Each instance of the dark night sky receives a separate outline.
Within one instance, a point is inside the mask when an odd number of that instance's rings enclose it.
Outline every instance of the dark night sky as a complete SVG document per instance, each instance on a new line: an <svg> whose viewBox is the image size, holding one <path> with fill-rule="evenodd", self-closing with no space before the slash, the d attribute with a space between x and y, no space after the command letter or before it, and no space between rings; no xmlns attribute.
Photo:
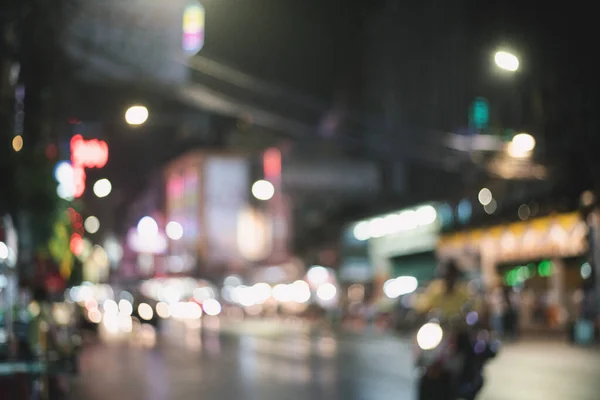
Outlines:
<svg viewBox="0 0 600 400"><path fill-rule="evenodd" d="M332 98L334 91L346 77L346 72L351 66L360 64L362 50L360 42L360 24L366 7L357 1L327 0L284 1L278 0L231 0L226 8L222 1L206 0L207 35L203 55L223 62L255 76L296 89L326 101Z"/></svg>
<svg viewBox="0 0 600 400"><path fill-rule="evenodd" d="M269 0L205 0L207 15L207 39L202 55L218 60L273 83L282 84L325 101L332 100L349 85L356 84L357 71L363 58L362 23L370 9L376 8L382 0L363 1L351 0L315 0L293 1ZM577 79L587 81L581 73L595 63L593 49L595 34L593 16L583 7L568 7L536 2L532 0L483 1L467 0L455 2L465 4L471 11L470 29L483 46L494 46L503 42L511 45L522 57L523 65L562 80ZM412 7L413 2L400 2L400 7ZM415 41L419 37L415 31Z"/></svg>

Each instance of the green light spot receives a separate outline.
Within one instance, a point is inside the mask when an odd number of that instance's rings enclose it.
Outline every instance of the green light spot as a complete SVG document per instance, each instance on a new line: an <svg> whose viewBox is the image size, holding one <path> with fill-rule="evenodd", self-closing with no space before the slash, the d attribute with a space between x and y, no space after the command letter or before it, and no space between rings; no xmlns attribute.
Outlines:
<svg viewBox="0 0 600 400"><path fill-rule="evenodd" d="M545 261L540 262L538 266L538 272L540 276L545 277L549 277L553 272L553 267L552 262L548 260L543 260Z"/></svg>
<svg viewBox="0 0 600 400"><path fill-rule="evenodd" d="M470 119L471 125L477 129L481 129L486 128L489 122L489 105L487 100L482 97L477 97L471 106Z"/></svg>
<svg viewBox="0 0 600 400"><path fill-rule="evenodd" d="M514 286L518 284L519 283L518 278L517 271L515 270L511 270L507 275L505 280L506 280L507 285L512 286Z"/></svg>

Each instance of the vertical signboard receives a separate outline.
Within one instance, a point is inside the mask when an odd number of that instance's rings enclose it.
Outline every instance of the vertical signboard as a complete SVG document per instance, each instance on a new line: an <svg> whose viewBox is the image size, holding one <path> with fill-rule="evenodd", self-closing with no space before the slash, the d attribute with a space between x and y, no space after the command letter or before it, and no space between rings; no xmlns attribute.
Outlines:
<svg viewBox="0 0 600 400"><path fill-rule="evenodd" d="M193 56L201 50L204 44L205 26L205 8L198 2L196 1L186 6L183 15L183 29L182 48L185 55L189 56Z"/></svg>
<svg viewBox="0 0 600 400"><path fill-rule="evenodd" d="M249 164L244 158L236 156L208 156L205 161L203 171L204 207L203 211L204 215L203 222L207 243L207 261L213 265L221 265L236 266L243 262L244 257L240 254L237 243L238 225L238 217L246 208L249 193Z"/></svg>
<svg viewBox="0 0 600 400"><path fill-rule="evenodd" d="M175 221L183 227L183 235L181 239L169 241L169 272L186 272L197 266L197 258L201 250L201 237L202 232L200 212L201 206L201 161L202 157L197 154L192 154L177 161L166 171L166 222Z"/></svg>

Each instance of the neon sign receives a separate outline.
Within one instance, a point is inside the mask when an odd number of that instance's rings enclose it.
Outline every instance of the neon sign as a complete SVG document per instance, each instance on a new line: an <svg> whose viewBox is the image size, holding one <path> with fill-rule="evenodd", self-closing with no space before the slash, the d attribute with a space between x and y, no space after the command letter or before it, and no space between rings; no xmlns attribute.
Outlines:
<svg viewBox="0 0 600 400"><path fill-rule="evenodd" d="M80 166L86 168L101 168L105 166L108 160L108 146L106 142L96 139L86 140L80 135L76 135L72 137L70 144L71 152L71 161L74 166Z"/></svg>
<svg viewBox="0 0 600 400"><path fill-rule="evenodd" d="M71 156L71 161L73 173L74 187L74 197L78 198L82 196L85 190L86 184L86 177L85 168L101 168L105 166L108 160L109 153L107 142L96 139L86 140L78 134L73 136L70 142Z"/></svg>

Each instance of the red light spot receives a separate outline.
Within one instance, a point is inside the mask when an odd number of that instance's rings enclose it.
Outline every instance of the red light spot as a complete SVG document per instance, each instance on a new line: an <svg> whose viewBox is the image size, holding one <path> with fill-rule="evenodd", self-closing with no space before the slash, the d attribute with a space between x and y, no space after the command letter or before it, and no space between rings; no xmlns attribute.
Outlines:
<svg viewBox="0 0 600 400"><path fill-rule="evenodd" d="M279 149L275 148L271 148L266 150L264 154L263 161L264 175L266 179L274 178L278 178L281 173L281 153Z"/></svg>
<svg viewBox="0 0 600 400"><path fill-rule="evenodd" d="M83 238L78 234L76 233L71 236L70 243L70 249L73 254L77 256L83 253L84 245Z"/></svg>
<svg viewBox="0 0 600 400"><path fill-rule="evenodd" d="M69 118L68 121L69 124L73 125L77 125L81 123L81 121L79 119L75 118Z"/></svg>
<svg viewBox="0 0 600 400"><path fill-rule="evenodd" d="M81 197L85 191L86 184L86 179L85 168L101 168L105 166L109 158L108 146L106 142L96 139L86 140L78 134L73 136L70 142L71 158L71 162L73 167L74 183L75 188L74 193L75 198Z"/></svg>

